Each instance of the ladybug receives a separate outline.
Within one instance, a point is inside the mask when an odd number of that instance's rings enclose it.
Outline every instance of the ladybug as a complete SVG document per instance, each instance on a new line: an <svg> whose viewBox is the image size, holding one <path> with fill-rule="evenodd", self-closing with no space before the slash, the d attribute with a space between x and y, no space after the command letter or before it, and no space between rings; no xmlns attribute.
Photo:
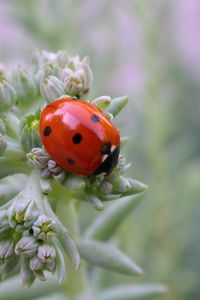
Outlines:
<svg viewBox="0 0 200 300"><path fill-rule="evenodd" d="M120 150L120 136L118 131L112 123L108 120L106 118L104 113L92 104L82 99L74 98L61 98L63 99L56 100L47 105L42 111L40 119L40 133L43 144L51 158L61 167L66 170L76 174L88 176L93 175L98 175L102 173L109 174L117 164Z"/></svg>

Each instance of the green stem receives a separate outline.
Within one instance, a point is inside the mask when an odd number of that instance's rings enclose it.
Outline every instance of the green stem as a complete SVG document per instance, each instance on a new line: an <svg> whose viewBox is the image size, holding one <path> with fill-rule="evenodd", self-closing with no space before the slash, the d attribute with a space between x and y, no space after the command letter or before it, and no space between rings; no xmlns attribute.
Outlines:
<svg viewBox="0 0 200 300"><path fill-rule="evenodd" d="M56 197L58 202L57 209L57 215L61 221L67 228L70 234L75 241L79 240L79 232L78 223L77 218L78 220L77 211L75 205L75 199L70 199L70 195L64 187L59 186L56 191ZM67 256L65 256L65 261L67 268L67 275L62 285L64 292L66 296L70 296L77 295L83 293L87 293L87 299L89 300L89 293L87 285L87 279L86 268L83 262L82 262L80 267L78 271L75 271L73 266L72 266L71 262Z"/></svg>

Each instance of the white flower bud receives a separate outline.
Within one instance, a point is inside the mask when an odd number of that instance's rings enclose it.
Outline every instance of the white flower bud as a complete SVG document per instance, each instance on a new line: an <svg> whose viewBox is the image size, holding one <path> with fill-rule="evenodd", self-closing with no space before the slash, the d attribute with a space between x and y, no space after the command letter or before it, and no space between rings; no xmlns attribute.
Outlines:
<svg viewBox="0 0 200 300"><path fill-rule="evenodd" d="M55 260L56 254L56 252L54 248L53 247L46 244L45 245L39 246L38 251L38 255L37 253L38 259L39 257L42 261L42 262L46 263L50 263Z"/></svg>
<svg viewBox="0 0 200 300"><path fill-rule="evenodd" d="M38 244L34 238L33 237L25 236L21 238L16 245L15 249L15 253L20 256L21 255L27 256L28 257L32 257L36 252L38 248Z"/></svg>
<svg viewBox="0 0 200 300"><path fill-rule="evenodd" d="M41 81L40 86L40 90L41 94L46 101L48 103L49 103L65 94L64 84L61 80L56 77L52 75L48 76L48 77Z"/></svg>

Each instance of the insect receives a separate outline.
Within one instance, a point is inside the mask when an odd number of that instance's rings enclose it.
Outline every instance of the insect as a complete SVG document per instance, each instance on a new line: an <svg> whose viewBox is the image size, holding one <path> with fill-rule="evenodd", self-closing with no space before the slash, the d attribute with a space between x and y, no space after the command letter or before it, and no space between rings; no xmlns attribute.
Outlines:
<svg viewBox="0 0 200 300"><path fill-rule="evenodd" d="M109 174L117 164L120 150L120 136L118 131L114 125L108 120L106 118L104 113L92 104L82 99L72 98L63 98L52 102L43 109L40 120L40 133L43 144L51 158L62 168L73 173L87 176L94 175L98 175L102 173Z"/></svg>

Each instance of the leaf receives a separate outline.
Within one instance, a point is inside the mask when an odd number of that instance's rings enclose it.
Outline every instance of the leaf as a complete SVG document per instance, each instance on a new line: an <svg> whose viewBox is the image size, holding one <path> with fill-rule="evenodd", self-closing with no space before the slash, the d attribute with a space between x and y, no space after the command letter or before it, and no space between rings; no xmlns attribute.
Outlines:
<svg viewBox="0 0 200 300"><path fill-rule="evenodd" d="M30 170L30 168L26 162L20 162L18 161L1 158L0 159L0 179L9 175L12 175L18 173L28 173Z"/></svg>
<svg viewBox="0 0 200 300"><path fill-rule="evenodd" d="M60 284L63 280L65 275L65 264L64 257L60 248L56 242L55 241L54 246L56 250L56 259L57 273L58 281Z"/></svg>
<svg viewBox="0 0 200 300"><path fill-rule="evenodd" d="M139 284L137 285L124 285L115 287L108 289L100 294L96 299L99 300L128 300L145 299L149 299L149 298L154 296L163 294L167 292L167 290L165 286L160 284Z"/></svg>
<svg viewBox="0 0 200 300"><path fill-rule="evenodd" d="M114 116L116 116L125 106L128 102L128 96L124 96L120 97L112 99L111 103L107 109L107 112L111 113Z"/></svg>
<svg viewBox="0 0 200 300"><path fill-rule="evenodd" d="M127 256L114 246L95 241L90 240L87 240L79 242L78 247L81 257L86 260L91 264L110 270L128 275L141 275L142 271L139 266L137 266L135 262L134 262Z"/></svg>
<svg viewBox="0 0 200 300"><path fill-rule="evenodd" d="M106 240L110 238L117 230L120 225L123 221L131 212L140 201L141 199L142 194L137 194L139 195L134 195L121 198L117 200L110 206L99 216L96 218L94 222L90 225L85 234L85 238L89 239Z"/></svg>
<svg viewBox="0 0 200 300"><path fill-rule="evenodd" d="M49 205L48 198L46 197L44 197L43 201L45 208L46 213L54 219L55 219L59 227L59 233L58 237L61 244L63 248L72 261L76 271L79 268L80 264L80 256L77 248L75 243L71 237L67 229L58 218L52 209L50 203Z"/></svg>

